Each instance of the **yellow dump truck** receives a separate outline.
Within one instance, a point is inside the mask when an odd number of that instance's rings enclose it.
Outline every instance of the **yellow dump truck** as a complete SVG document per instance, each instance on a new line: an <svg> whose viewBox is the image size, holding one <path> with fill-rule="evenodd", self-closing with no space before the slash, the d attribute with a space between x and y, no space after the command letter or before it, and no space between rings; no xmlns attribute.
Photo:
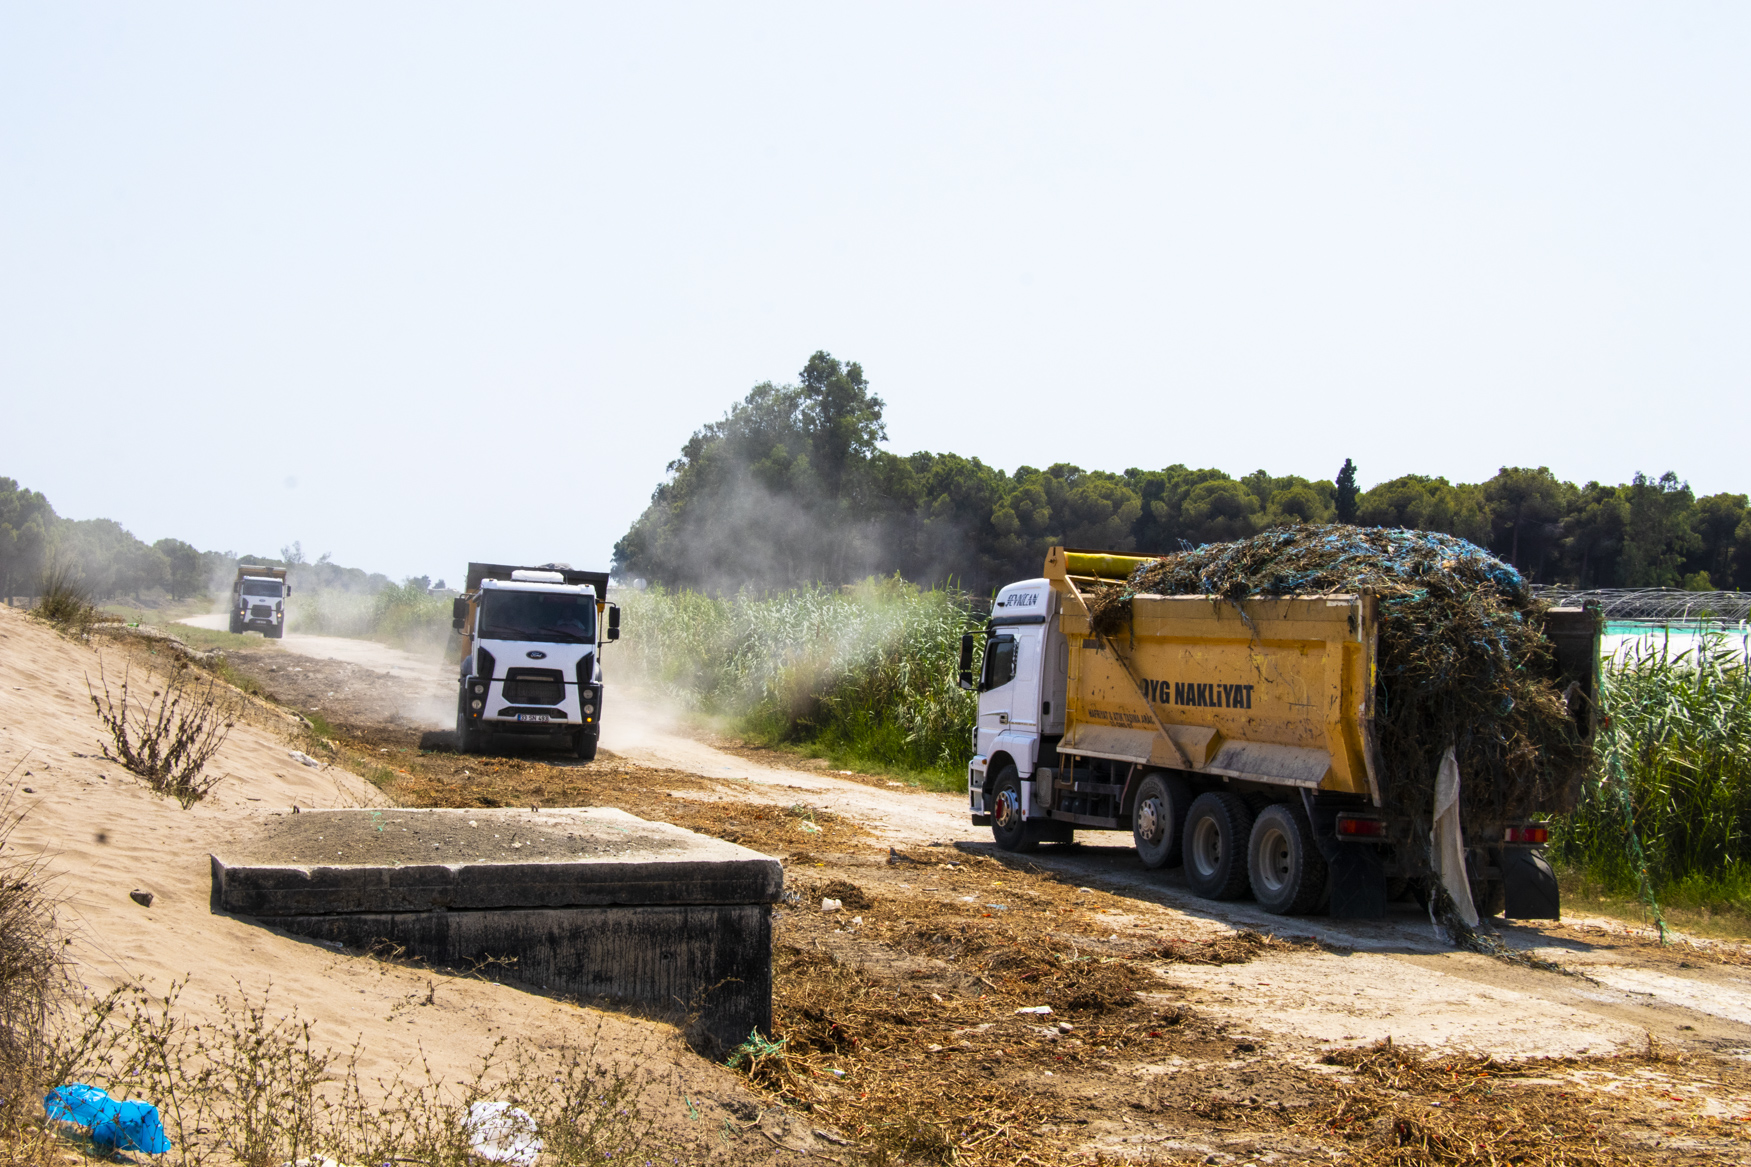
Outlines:
<svg viewBox="0 0 1751 1167"><path fill-rule="evenodd" d="M967 775L974 824L990 825L999 848L1018 851L1072 839L1076 830L1130 830L1140 860L1150 868L1181 865L1192 891L1213 900L1255 896L1265 910L1286 915L1326 910L1341 917L1377 917L1420 869L1410 849L1429 846L1406 813L1383 800L1380 752L1375 741L1377 606L1371 595L1256 597L1235 603L1206 596L1134 596L1128 629L1110 638L1096 633L1083 595L1102 581L1126 580L1146 559L1053 548L1041 578L1006 585L997 594L986 630L981 675L974 679L975 636L962 641L962 685L979 690L975 751ZM1525 918L1556 916L1556 884L1538 848L1547 839L1542 823L1523 821L1465 823L1470 875L1479 907ZM1592 612L1558 610L1547 623L1564 671L1590 696L1597 681L1597 622Z"/></svg>

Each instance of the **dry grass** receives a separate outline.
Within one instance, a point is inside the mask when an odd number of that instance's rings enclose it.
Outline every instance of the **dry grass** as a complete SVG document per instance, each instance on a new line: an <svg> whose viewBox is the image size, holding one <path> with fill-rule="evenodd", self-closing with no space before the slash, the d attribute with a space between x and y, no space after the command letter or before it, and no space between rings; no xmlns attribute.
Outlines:
<svg viewBox="0 0 1751 1167"><path fill-rule="evenodd" d="M36 1167L51 1160L54 1139L42 1126L35 1100L43 1083L55 1077L52 1021L70 989L62 956L63 946L55 925L53 901L40 865L7 853L11 831L20 818L13 805L19 761L5 778L6 792L0 800L0 1163L8 1167Z"/></svg>
<svg viewBox="0 0 1751 1167"><path fill-rule="evenodd" d="M81 582L76 571L65 565L52 565L45 573L40 583L39 594L30 614L35 618L51 624L64 633L83 637L102 616L94 604L89 590Z"/></svg>
<svg viewBox="0 0 1751 1167"><path fill-rule="evenodd" d="M502 1101L526 1111L544 1144L543 1162L557 1167L597 1167L661 1153L652 1123L640 1114L641 1084L604 1066L594 1048L509 1046L502 1041L483 1053L474 1073L459 1082L444 1082L421 1060L390 1076L370 1081L359 1074L360 1048L340 1052L314 1044L309 1023L262 998L220 998L211 1023L190 1023L178 1009L178 987L161 996L127 986L90 1005L63 1035L60 1061L66 1072L117 1097L136 1097L155 1103L172 1146L163 1160L186 1167L215 1163L260 1167L308 1158L332 1158L351 1163L415 1162L432 1167L460 1167L477 1161L471 1147L470 1109L479 1102Z"/></svg>

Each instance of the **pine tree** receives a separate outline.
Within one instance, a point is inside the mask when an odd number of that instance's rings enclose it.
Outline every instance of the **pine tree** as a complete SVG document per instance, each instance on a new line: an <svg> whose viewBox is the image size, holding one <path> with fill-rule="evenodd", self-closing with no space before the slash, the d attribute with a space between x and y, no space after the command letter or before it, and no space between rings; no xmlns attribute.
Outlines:
<svg viewBox="0 0 1751 1167"><path fill-rule="evenodd" d="M1354 522L1357 512L1357 501L1359 493L1356 481L1356 468L1351 459L1347 457L1335 481L1336 489L1335 507L1338 521L1346 524Z"/></svg>

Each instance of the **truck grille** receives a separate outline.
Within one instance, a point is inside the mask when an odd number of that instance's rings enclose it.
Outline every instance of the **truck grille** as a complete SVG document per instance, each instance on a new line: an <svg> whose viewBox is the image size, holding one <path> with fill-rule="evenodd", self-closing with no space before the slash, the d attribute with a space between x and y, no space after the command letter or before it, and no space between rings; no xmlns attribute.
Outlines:
<svg viewBox="0 0 1751 1167"><path fill-rule="evenodd" d="M504 700L519 705L533 705L556 706L564 700L565 689L563 673L552 669L512 668L507 670L503 691Z"/></svg>
<svg viewBox="0 0 1751 1167"><path fill-rule="evenodd" d="M265 605L253 605L250 610L250 619L272 619L272 609Z"/></svg>

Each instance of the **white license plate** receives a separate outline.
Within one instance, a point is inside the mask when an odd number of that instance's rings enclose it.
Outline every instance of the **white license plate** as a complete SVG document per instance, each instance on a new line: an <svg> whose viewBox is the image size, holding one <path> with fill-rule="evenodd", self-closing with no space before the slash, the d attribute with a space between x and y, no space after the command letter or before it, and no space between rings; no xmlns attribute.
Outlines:
<svg viewBox="0 0 1751 1167"><path fill-rule="evenodd" d="M544 723L550 721L550 715L543 714L523 713L516 715L516 720L520 722L533 722Z"/></svg>

